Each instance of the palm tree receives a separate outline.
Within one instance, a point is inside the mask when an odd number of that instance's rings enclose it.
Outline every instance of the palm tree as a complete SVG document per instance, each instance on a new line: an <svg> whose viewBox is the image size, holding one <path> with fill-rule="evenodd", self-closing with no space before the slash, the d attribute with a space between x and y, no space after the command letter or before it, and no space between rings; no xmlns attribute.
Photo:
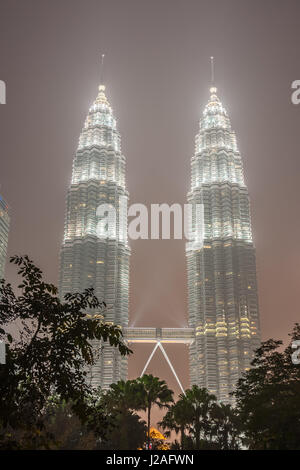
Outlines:
<svg viewBox="0 0 300 470"><path fill-rule="evenodd" d="M106 394L106 402L116 409L122 412L126 412L132 409L136 409L137 404L137 396L136 391L140 388L135 380L129 380L125 381L121 380L116 383L111 383L110 388Z"/></svg>
<svg viewBox="0 0 300 470"><path fill-rule="evenodd" d="M193 408L189 402L185 398L181 398L174 404L170 408L167 412L163 419L159 424L164 430L167 429L174 430L176 434L180 433L180 446L183 451L184 447L185 435L185 430L188 429L191 424L193 416Z"/></svg>
<svg viewBox="0 0 300 470"><path fill-rule="evenodd" d="M200 388L195 385L190 389L186 390L186 395L180 395L180 399L186 401L193 409L193 414L191 431L194 433L195 439L196 449L200 449L200 442L201 430L207 435L209 428L209 414L211 410L212 404L216 401L216 397L208 392L206 388Z"/></svg>
<svg viewBox="0 0 300 470"><path fill-rule="evenodd" d="M141 385L141 389L137 391L137 399L140 403L139 409L147 411L147 444L149 450L150 440L150 433L151 411L153 405L157 405L159 408L168 407L173 401L173 391L169 389L165 381L153 376L154 375L148 374L150 375L144 375L138 379L137 378L137 383Z"/></svg>
<svg viewBox="0 0 300 470"><path fill-rule="evenodd" d="M131 413L131 410L139 409L141 405L140 395L141 386L134 380L125 381L121 380L119 382L111 384L110 388L104 396L104 401L108 409L119 415L117 420L120 424L121 450L125 450L128 449L128 417Z"/></svg>
<svg viewBox="0 0 300 470"><path fill-rule="evenodd" d="M210 415L212 420L212 435L215 436L218 446L223 450L236 450L239 448L239 444L241 431L241 424L240 419L234 409L228 404L218 404L214 403L212 406Z"/></svg>

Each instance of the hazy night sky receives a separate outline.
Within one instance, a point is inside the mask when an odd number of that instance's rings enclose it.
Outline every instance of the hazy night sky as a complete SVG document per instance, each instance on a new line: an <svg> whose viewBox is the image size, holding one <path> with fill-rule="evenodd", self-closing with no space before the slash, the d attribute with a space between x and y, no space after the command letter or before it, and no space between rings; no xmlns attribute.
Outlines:
<svg viewBox="0 0 300 470"><path fill-rule="evenodd" d="M66 192L71 178L72 161L82 126L90 105L97 95L100 73L100 54L106 53L105 78L108 98L114 110L122 137L122 149L127 161L127 184L131 203L185 203L190 184L190 163L200 116L209 96L210 56L215 56L215 74L218 93L230 116L244 163L245 175L252 203L253 232L257 251L257 264L260 310L263 339L273 337L286 339L295 321L299 320L299 277L300 255L299 179L300 171L299 137L300 107L291 104L291 82L299 78L300 1L189 0L64 0L60 1L0 0L0 78L7 84L7 105L0 105L1 193L11 207L11 227L9 241L9 255L26 253L42 268L49 282L58 283L59 252L63 233ZM187 288L184 241L139 241L131 242L130 323L139 326L183 326L187 324ZM184 384L188 385L188 360L186 346L174 345L166 347ZM130 378L140 373L152 346L140 344L129 363ZM148 370L164 379L178 392L176 384L159 351ZM15 283L16 268L7 265L7 279Z"/></svg>

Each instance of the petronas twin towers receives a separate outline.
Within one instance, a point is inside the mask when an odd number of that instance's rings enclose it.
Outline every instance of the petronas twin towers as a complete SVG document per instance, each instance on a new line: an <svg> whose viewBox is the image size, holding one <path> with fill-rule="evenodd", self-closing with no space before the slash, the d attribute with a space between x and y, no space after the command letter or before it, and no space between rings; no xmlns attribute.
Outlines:
<svg viewBox="0 0 300 470"><path fill-rule="evenodd" d="M105 94L105 87L100 84L98 96L90 109L80 136L78 148L73 161L72 179L67 195L64 237L61 250L60 283L60 296L68 292L80 291L88 287L94 287L96 297L108 304L104 319L121 326L126 341L154 342L160 345L164 342L185 342L189 344L190 383L205 387L222 401L231 401L229 396L242 372L248 369L255 349L259 346L260 335L256 277L255 249L252 240L249 196L244 180L242 162L228 115L218 97L216 87L211 87L209 100L204 110L196 140L195 153L191 161L192 176L188 202L193 205L202 204L204 208L204 238L202 246L187 244L186 254L187 262L189 326L183 329L159 328L128 328L129 300L129 264L130 250L127 239L127 207L128 195L125 182L125 158L122 154L120 138L113 113ZM113 382L127 378L127 359L121 357L115 349L104 343L89 376L92 385L106 388ZM98 206L103 204L112 205L116 210L116 230L102 235L97 228L99 220ZM86 312L90 315L102 316L97 312Z"/></svg>

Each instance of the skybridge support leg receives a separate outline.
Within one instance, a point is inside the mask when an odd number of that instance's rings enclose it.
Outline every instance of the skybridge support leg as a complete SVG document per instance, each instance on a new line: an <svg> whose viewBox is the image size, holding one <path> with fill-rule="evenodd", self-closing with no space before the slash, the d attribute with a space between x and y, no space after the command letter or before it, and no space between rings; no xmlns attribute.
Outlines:
<svg viewBox="0 0 300 470"><path fill-rule="evenodd" d="M142 372L140 376L141 377L143 376L153 356L158 347L160 348L172 372L183 394L185 395L185 392L181 383L170 360L165 350L162 345L158 340L148 359Z"/></svg>
<svg viewBox="0 0 300 470"><path fill-rule="evenodd" d="M153 356L155 352L159 345L159 343L157 342L152 352L149 357L147 362L146 363L144 368L140 376L141 377L143 376Z"/></svg>
<svg viewBox="0 0 300 470"><path fill-rule="evenodd" d="M159 342L158 344L160 348L163 353L164 356L168 363L170 368L173 373L183 394L185 395L185 392L181 383L170 360L169 359L167 354L161 343Z"/></svg>

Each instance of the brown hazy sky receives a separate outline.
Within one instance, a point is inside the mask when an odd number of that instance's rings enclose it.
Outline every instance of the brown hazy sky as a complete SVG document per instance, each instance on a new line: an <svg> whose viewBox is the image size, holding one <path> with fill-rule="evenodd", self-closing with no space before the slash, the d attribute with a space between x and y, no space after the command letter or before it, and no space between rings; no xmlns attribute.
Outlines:
<svg viewBox="0 0 300 470"><path fill-rule="evenodd" d="M89 107L96 95L99 82L99 54L106 53L105 78L107 94L117 116L122 137L122 148L127 160L127 181L131 203L184 203L190 183L190 164L199 117L208 98L209 80L209 56L215 56L215 75L220 97L229 112L243 159L252 205L253 231L257 249L257 264L261 320L263 337L286 338L294 322L299 319L299 284L300 248L299 186L300 166L299 143L300 106L291 105L291 82L300 78L299 55L300 23L300 0L218 0L79 0L0 0L0 78L7 83L7 105L0 105L1 192L11 207L12 215L8 254L28 253L44 271L48 280L57 283L59 251L63 230L66 191L70 181L72 161L81 128ZM132 324L143 326L185 326L187 314L187 298L184 242L180 241L132 241L130 316ZM167 348L186 387L188 383L186 346L175 346ZM150 352L150 346L139 346L130 362L130 377L137 376ZM179 391L159 352L148 370L165 378L175 391ZM7 266L7 279L15 281L15 268Z"/></svg>

